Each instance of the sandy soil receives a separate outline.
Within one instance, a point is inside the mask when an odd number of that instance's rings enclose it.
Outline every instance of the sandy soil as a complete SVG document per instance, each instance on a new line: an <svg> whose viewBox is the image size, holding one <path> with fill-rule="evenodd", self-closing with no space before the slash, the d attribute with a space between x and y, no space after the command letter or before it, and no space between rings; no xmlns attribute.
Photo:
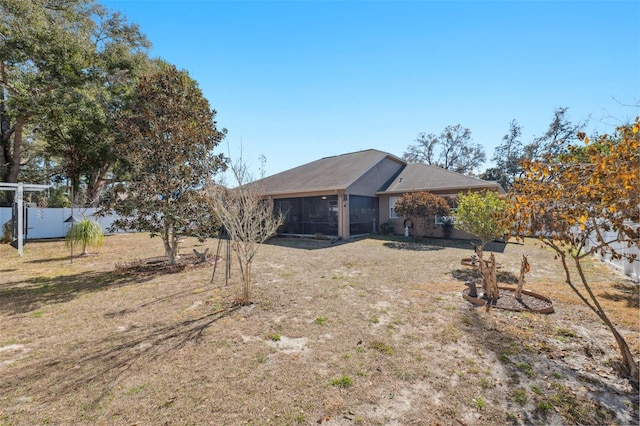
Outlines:
<svg viewBox="0 0 640 426"><path fill-rule="evenodd" d="M611 333L563 282L564 276L552 254L535 246L535 242L491 246L501 266L500 285L514 283L521 255L527 253L532 268L525 287L551 298L556 312L550 315L478 309L460 296L473 272L459 263L472 252L467 242L415 241L398 238L365 238L336 245L326 241L276 239L260 248L254 266L253 305L233 306L239 276L234 259L228 284L220 262L213 281L211 263L170 271L159 268L133 270L134 260L162 256L162 242L144 235L127 234L108 237L97 255L71 260L61 241L27 243L22 259L8 246L0 246L0 424L65 424L144 425L155 424L313 424L346 425L638 424L638 395L616 372L617 350ZM638 286L596 260L587 266L590 281L636 356L640 357ZM182 252L208 247L215 255L218 245L217 239L200 244L187 238Z"/></svg>

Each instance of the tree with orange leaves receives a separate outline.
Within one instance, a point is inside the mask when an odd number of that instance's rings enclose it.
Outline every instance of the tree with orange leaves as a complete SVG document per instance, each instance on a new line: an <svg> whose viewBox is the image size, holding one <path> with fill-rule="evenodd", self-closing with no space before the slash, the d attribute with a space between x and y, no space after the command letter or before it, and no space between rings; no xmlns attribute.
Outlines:
<svg viewBox="0 0 640 426"><path fill-rule="evenodd" d="M637 185L640 180L640 122L637 117L634 123L619 127L614 135L605 135L592 142L582 134L578 135L586 144L581 147L570 147L568 153L547 158L543 161L523 161L524 175L516 181L510 196L508 215L515 234L519 236L538 236L543 243L555 251L563 266L566 282L584 303L603 321L613 334L622 358L621 373L637 387L639 382L638 369L627 343L604 311L588 281L582 263L584 259L597 254L609 256L614 259L626 258L633 261L637 256L625 248L640 247L640 192Z"/></svg>

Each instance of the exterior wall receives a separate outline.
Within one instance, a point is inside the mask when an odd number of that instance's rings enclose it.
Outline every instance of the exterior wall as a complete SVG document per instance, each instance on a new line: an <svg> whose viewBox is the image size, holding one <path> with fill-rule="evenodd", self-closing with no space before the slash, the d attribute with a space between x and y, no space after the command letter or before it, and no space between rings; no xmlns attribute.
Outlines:
<svg viewBox="0 0 640 426"><path fill-rule="evenodd" d="M386 158L372 168L359 179L347 188L347 193L350 194L373 197L377 197L377 193L390 178L400 171L403 167L403 165L389 158Z"/></svg>
<svg viewBox="0 0 640 426"><path fill-rule="evenodd" d="M393 228L393 233L397 235L404 235L404 224L405 218L390 218L389 198L399 196L403 195L399 193L397 194L382 194L379 196L380 204L380 224L391 221ZM435 225L435 217L425 223L425 229L416 227L412 230L411 235L417 234L420 235L421 231L425 231L424 236L440 238L444 237L441 225ZM434 194L446 198L457 198L459 193L466 193L468 189L464 189L458 192L446 191L428 191ZM474 236L466 232L454 228L450 238L455 239L474 239ZM483 189L473 189L472 192L480 191Z"/></svg>

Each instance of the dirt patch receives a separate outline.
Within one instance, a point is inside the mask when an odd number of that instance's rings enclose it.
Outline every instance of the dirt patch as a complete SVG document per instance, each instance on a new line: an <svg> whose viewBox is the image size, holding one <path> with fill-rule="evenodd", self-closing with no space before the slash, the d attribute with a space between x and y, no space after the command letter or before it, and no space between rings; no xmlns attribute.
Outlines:
<svg viewBox="0 0 640 426"><path fill-rule="evenodd" d="M98 255L69 261L63 241L28 243L21 259L10 246L0 246L0 283L0 424L290 424L369 425L638 424L638 395L616 373L617 348L609 331L563 282L560 269L551 252L534 247L534 241L496 246L500 283L513 285L522 254L528 254L532 269L525 286L553 300L555 313L546 315L474 307L460 296L470 273L460 268L460 259L471 256L471 246L465 242L392 238L366 238L333 244L326 241L276 239L260 248L254 264L253 305L233 306L239 275L234 257L228 286L222 272L211 283L213 264L187 267L169 274L156 267L125 269L141 259L161 258L162 244L146 235L125 234L108 237ZM586 271L607 312L630 344L637 360L640 353L638 306L632 301L636 284L594 260ZM202 244L187 238L181 251L216 249L217 240Z"/></svg>
<svg viewBox="0 0 640 426"><path fill-rule="evenodd" d="M121 274L137 274L143 276L156 275L160 275L178 273L188 269L213 265L216 261L220 261L220 256L208 256L206 261L201 261L201 259L194 255L182 255L175 259L175 263L171 264L166 256L159 256L150 258L136 259L129 261L115 264L115 271Z"/></svg>
<svg viewBox="0 0 640 426"><path fill-rule="evenodd" d="M496 300L488 300L487 296L483 293L476 292L473 297L471 288L464 289L462 293L463 297L472 304L479 306L485 306L489 304L490 308L501 309L518 312L529 312L545 314L553 313L553 304L551 300L541 295L525 290L523 290L520 298L516 298L516 290L511 288L499 287L499 298Z"/></svg>

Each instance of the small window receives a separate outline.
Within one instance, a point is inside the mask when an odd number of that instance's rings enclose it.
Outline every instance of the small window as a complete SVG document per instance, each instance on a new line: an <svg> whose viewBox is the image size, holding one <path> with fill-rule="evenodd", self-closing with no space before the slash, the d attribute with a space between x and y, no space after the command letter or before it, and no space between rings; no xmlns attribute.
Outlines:
<svg viewBox="0 0 640 426"><path fill-rule="evenodd" d="M452 208L449 216L443 216L435 215L435 224L438 225L451 224L455 224L456 222L455 217L456 209Z"/></svg>
<svg viewBox="0 0 640 426"><path fill-rule="evenodd" d="M398 197L390 197L389 200L389 218L399 218L399 216L395 211L394 209L396 201L400 198Z"/></svg>

